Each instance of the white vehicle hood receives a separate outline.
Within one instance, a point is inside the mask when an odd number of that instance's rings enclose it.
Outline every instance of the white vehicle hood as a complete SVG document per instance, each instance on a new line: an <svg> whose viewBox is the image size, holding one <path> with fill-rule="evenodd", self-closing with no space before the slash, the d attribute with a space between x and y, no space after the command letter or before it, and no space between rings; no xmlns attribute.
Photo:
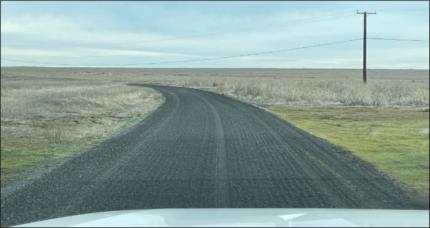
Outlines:
<svg viewBox="0 0 430 228"><path fill-rule="evenodd" d="M153 227L184 226L188 227L193 226L226 227L294 227L334 227L339 226L343 227L378 226L412 227L416 226L421 227L429 227L429 210L387 210L365 209L151 209L149 210L130 210L92 213L59 218L19 225L18 227L33 227L37 226L46 227L54 226L55 227L75 227L79 226L88 227L112 227L125 226L129 227L136 226L143 227L148 226Z"/></svg>

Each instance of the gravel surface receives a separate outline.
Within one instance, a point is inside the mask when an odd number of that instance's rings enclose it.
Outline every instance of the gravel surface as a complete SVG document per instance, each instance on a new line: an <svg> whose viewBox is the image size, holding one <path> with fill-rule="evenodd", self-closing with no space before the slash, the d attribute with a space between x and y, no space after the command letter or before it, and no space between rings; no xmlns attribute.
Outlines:
<svg viewBox="0 0 430 228"><path fill-rule="evenodd" d="M1 199L1 225L6 226L46 219L91 212L128 209L163 208L281 208L418 208L405 189L376 170L372 165L357 158L350 153L311 135L261 109L215 93L193 89L151 85L165 96L165 103L144 120L123 132L74 158L29 184Z"/></svg>

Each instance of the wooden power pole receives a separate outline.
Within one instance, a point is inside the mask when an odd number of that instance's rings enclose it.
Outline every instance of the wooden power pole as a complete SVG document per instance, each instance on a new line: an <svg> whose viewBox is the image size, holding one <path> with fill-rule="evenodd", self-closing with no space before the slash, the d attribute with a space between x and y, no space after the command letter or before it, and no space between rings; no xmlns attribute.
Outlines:
<svg viewBox="0 0 430 228"><path fill-rule="evenodd" d="M366 64L367 48L367 15L370 14L376 14L376 12L372 13L366 12L367 11L361 12L357 11L357 14L363 14L364 22L363 39L363 83L366 83L367 81L367 68Z"/></svg>

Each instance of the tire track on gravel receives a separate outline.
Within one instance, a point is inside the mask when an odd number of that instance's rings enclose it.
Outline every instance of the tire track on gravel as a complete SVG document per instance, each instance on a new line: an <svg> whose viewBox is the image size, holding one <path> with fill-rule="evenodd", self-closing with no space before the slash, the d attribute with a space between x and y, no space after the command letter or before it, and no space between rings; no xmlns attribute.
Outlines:
<svg viewBox="0 0 430 228"><path fill-rule="evenodd" d="M317 184L324 193L324 202L327 198L331 198L330 203L326 202L318 206L327 207L379 208L397 208L422 207L411 203L410 192L405 189L368 163L363 161L349 153L291 125L273 115L251 105L230 99L227 101L220 95L210 92L205 93L219 102L229 106L232 109L240 109L243 113L248 115L250 122L261 124L276 139L295 161L306 175L306 179L310 179L317 182ZM312 178L315 174L318 178ZM327 195L328 191L332 193ZM284 164L288 164L287 160ZM300 185L304 185L303 181Z"/></svg>
<svg viewBox="0 0 430 228"><path fill-rule="evenodd" d="M126 151L121 157L117 159L115 163L107 169L102 172L98 173L92 182L76 192L74 196L70 198L71 203L60 209L50 216L52 217L56 217L65 213L77 205L82 204L84 199L80 196L89 194L90 192L99 191L101 183L107 179L111 176L122 166L126 166L129 161L135 157L133 156L141 150L149 149L145 142L147 141L141 141L134 146L130 151ZM165 95L169 94L168 99L172 99L175 105L173 109L162 121L157 128L154 129L144 136L147 140L154 138L157 134L172 118L177 113L180 102L178 97L173 93L166 91Z"/></svg>
<svg viewBox="0 0 430 228"><path fill-rule="evenodd" d="M209 102L202 97L198 97L208 106L211 111L214 118L215 124L215 132L216 150L215 155L216 153L215 164L215 207L220 208L228 208L229 202L228 192L227 173L226 155L225 146L224 131L221 119L215 107Z"/></svg>

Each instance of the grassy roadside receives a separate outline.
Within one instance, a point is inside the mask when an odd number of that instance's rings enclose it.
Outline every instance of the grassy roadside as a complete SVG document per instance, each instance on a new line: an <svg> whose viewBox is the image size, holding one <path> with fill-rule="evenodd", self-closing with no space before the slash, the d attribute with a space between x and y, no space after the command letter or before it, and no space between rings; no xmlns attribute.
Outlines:
<svg viewBox="0 0 430 228"><path fill-rule="evenodd" d="M280 117L301 128L315 135L345 148L361 158L374 164L377 168L415 190L421 195L428 198L429 190L429 119L428 112L413 110L347 107L341 108L331 108L270 106L269 109Z"/></svg>
<svg viewBox="0 0 430 228"><path fill-rule="evenodd" d="M16 134L2 134L1 155L1 179L2 185L11 181L29 178L25 173L32 170L32 168L41 167L46 168L60 164L69 158L80 152L100 143L109 136L124 129L142 119L136 116L134 117L127 117L117 120L107 117L102 117L98 118L95 124L91 118L81 118L80 123L75 126L63 126L61 130L53 130L53 132L46 129L40 129L40 127L26 127L25 131L16 131ZM88 132L79 137L75 136L80 132Z"/></svg>
<svg viewBox="0 0 430 228"><path fill-rule="evenodd" d="M3 187L12 181L31 178L34 168L48 168L62 163L68 158L101 142L117 132L137 122L157 107L161 102L161 94L149 88L127 86L121 83L72 80L65 82L59 79L5 78L2 74L1 103L1 183Z"/></svg>

